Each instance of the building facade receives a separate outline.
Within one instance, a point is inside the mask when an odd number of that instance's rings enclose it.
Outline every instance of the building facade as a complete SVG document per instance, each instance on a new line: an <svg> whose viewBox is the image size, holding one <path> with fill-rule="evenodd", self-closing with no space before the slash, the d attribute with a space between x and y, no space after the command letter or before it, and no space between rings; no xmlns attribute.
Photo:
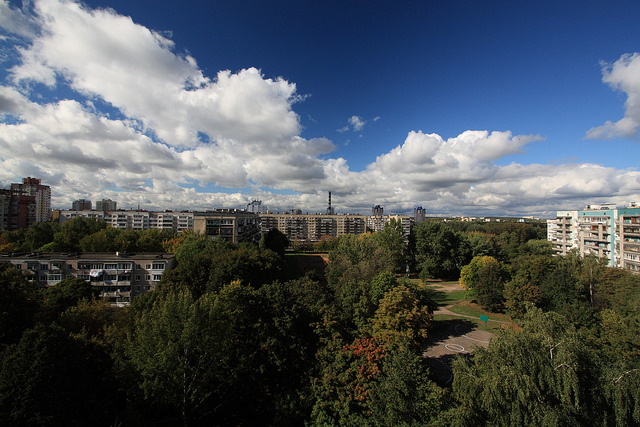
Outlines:
<svg viewBox="0 0 640 427"><path fill-rule="evenodd" d="M51 190L49 186L41 184L41 180L36 178L27 177L22 179L22 183L12 183L9 190L3 190L0 196L0 230L13 230L21 228L26 228L38 222L43 222L50 221L52 217L51 200Z"/></svg>
<svg viewBox="0 0 640 427"><path fill-rule="evenodd" d="M105 221L110 226L115 228L136 230L157 229L174 229L179 232L193 229L193 220L194 216L193 212L183 211L173 211L153 212L136 210L103 211L99 210L63 210L55 212L58 217L61 223L71 219L79 217L92 218Z"/></svg>
<svg viewBox="0 0 640 427"><path fill-rule="evenodd" d="M92 204L91 200L84 199L80 199L72 202L72 210L76 211L81 210L92 210Z"/></svg>
<svg viewBox="0 0 640 427"><path fill-rule="evenodd" d="M287 213L280 214L264 213L259 215L260 219L261 232L265 233L274 228L279 230L288 238L290 242L311 243L319 241L324 237L339 237L346 234L362 234L368 231L381 231L392 219L401 222L404 236L408 237L412 224L411 217L400 215L357 215L347 214L339 215L317 214Z"/></svg>
<svg viewBox="0 0 640 427"><path fill-rule="evenodd" d="M96 210L103 211L113 211L117 210L117 202L113 201L110 199L102 199L104 200L96 201Z"/></svg>
<svg viewBox="0 0 640 427"><path fill-rule="evenodd" d="M154 290L165 272L175 267L175 255L168 253L151 253L125 254L117 253L91 253L77 254L55 253L4 254L0 261L12 263L28 280L36 282L43 287L55 286L61 281L68 278L79 278L86 281L99 290L99 296L115 305L128 305L135 296Z"/></svg>
<svg viewBox="0 0 640 427"><path fill-rule="evenodd" d="M574 248L583 256L592 254L598 257L607 259L609 266L623 268L635 271L640 271L640 205L634 203L624 208L619 208L612 204L588 205L584 210L572 211L558 211L555 219L547 221L547 239L553 243L553 249L557 254L564 255Z"/></svg>
<svg viewBox="0 0 640 427"><path fill-rule="evenodd" d="M260 240L261 235L258 214L242 210L230 209L219 209L214 211L198 212L193 213L193 229L196 233L206 235L213 239L223 239L233 243L241 243L245 242L256 243Z"/></svg>

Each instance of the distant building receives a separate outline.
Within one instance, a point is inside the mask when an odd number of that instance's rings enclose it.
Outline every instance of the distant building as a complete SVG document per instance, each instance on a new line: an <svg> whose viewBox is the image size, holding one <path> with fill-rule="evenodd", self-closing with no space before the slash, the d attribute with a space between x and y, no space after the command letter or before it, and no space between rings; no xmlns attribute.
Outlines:
<svg viewBox="0 0 640 427"><path fill-rule="evenodd" d="M261 230L263 234L274 228L279 230L292 242L304 242L308 243L320 241L324 237L339 237L346 234L363 234L369 231L382 231L385 225L394 219L402 224L403 233L407 238L411 229L411 217L402 215L372 216L347 214L339 215L286 213L280 214L264 213L259 215Z"/></svg>
<svg viewBox="0 0 640 427"><path fill-rule="evenodd" d="M100 201L96 201L96 210L101 211L113 211L117 210L117 202L113 201L110 199L104 199Z"/></svg>
<svg viewBox="0 0 640 427"><path fill-rule="evenodd" d="M193 218L193 230L197 233L204 234L214 239L224 239L232 243L237 243L248 242L257 243L261 238L258 214L253 213L242 210L230 209L218 209L213 211L199 212L195 212Z"/></svg>
<svg viewBox="0 0 640 427"><path fill-rule="evenodd" d="M2 230L13 230L21 228L26 228L38 222L43 222L50 221L52 217L51 200L51 190L49 186L41 184L41 180L36 178L27 177L22 179L22 183L12 183L9 190L4 190L0 196L0 226Z"/></svg>
<svg viewBox="0 0 640 427"><path fill-rule="evenodd" d="M92 210L92 203L90 200L84 199L80 199L72 202L72 210L76 211L87 210Z"/></svg>
<svg viewBox="0 0 640 427"><path fill-rule="evenodd" d="M117 253L87 253L81 254L45 253L14 255L4 254L0 260L11 263L30 281L38 283L41 287L51 287L68 278L79 278L86 281L99 290L99 296L115 305L128 305L134 297L153 290L160 281L164 272L174 267L176 263L174 254L168 253L151 253L125 254Z"/></svg>
<svg viewBox="0 0 640 427"><path fill-rule="evenodd" d="M58 212L60 223L79 217L92 218L105 221L108 225L115 228L136 230L157 229L173 229L179 232L193 229L193 213L186 211L171 211L153 212L137 210L124 210L112 211L90 210L62 210Z"/></svg>
<svg viewBox="0 0 640 427"><path fill-rule="evenodd" d="M415 224L419 224L425 221L426 217L426 213L425 209L421 206L419 206L414 209L414 220Z"/></svg>
<svg viewBox="0 0 640 427"><path fill-rule="evenodd" d="M0 189L0 232L5 230L9 230L11 213L11 191L8 189Z"/></svg>

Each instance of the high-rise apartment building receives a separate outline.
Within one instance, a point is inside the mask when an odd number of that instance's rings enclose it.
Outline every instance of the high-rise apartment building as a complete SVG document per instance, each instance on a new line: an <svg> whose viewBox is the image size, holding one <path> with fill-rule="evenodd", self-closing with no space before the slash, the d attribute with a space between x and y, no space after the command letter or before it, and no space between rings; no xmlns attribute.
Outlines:
<svg viewBox="0 0 640 427"><path fill-rule="evenodd" d="M614 204L588 205L584 210L572 211L558 211L556 219L547 221L547 239L553 243L553 249L557 254L564 255L573 249L577 249L582 256L591 254L608 260L609 266L618 267L640 272L640 205L635 203L623 208L617 208Z"/></svg>
<svg viewBox="0 0 640 427"><path fill-rule="evenodd" d="M72 202L72 210L77 211L88 210L92 210L92 204L91 200L84 199L80 199Z"/></svg>
<svg viewBox="0 0 640 427"><path fill-rule="evenodd" d="M8 189L0 189L0 231L8 230L10 225L11 211L11 191Z"/></svg>
<svg viewBox="0 0 640 427"><path fill-rule="evenodd" d="M96 201L96 210L101 211L113 211L117 210L117 202L113 201L110 199L104 199L100 201Z"/></svg>
<svg viewBox="0 0 640 427"><path fill-rule="evenodd" d="M414 220L415 224L418 224L424 222L426 218L426 213L425 209L421 206L419 206L414 209Z"/></svg>
<svg viewBox="0 0 640 427"><path fill-rule="evenodd" d="M10 189L10 197L8 214L6 218L7 229L27 228L37 222L45 222L51 220L52 216L51 201L51 190L49 186L41 184L41 180L36 178L27 177L22 179L22 183L12 183ZM6 192L3 198L6 204Z"/></svg>

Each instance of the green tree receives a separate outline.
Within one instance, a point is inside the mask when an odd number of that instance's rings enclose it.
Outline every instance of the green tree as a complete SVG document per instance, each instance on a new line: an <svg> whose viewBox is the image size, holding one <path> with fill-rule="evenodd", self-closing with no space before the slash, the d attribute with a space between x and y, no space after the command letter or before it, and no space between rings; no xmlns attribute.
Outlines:
<svg viewBox="0 0 640 427"><path fill-rule="evenodd" d="M373 235L381 248L385 249L391 258L394 272L404 272L407 261L407 248L405 242L403 230L401 221L391 219L384 227L383 231L378 232Z"/></svg>
<svg viewBox="0 0 640 427"><path fill-rule="evenodd" d="M53 252L76 252L81 250L80 245L80 241L85 237L106 228L106 222L92 218L78 217L62 223L59 231L55 233L53 241L47 248Z"/></svg>
<svg viewBox="0 0 640 427"><path fill-rule="evenodd" d="M40 310L40 296L38 287L36 283L26 281L22 274L12 264L4 262L0 264L0 346L17 342L24 331L35 324L36 317Z"/></svg>
<svg viewBox="0 0 640 427"><path fill-rule="evenodd" d="M158 414L182 420L184 425L207 416L212 407L211 400L215 393L218 397L222 392L215 389L221 384L216 376L220 374L218 354L211 329L212 325L212 317L213 296L206 295L196 302L189 291L183 291L169 292L156 299L150 310L143 312L134 322L133 327L125 346L125 353L128 362L139 377L139 386L148 405Z"/></svg>
<svg viewBox="0 0 640 427"><path fill-rule="evenodd" d="M528 311L521 331L506 330L499 333L486 350L481 348L475 352L471 364L459 357L454 364L453 395L458 403L452 414L455 421L448 420L453 425L597 425L602 423L606 407L600 389L597 353L589 349L579 335L564 317L552 312L545 313L535 308Z"/></svg>
<svg viewBox="0 0 640 427"><path fill-rule="evenodd" d="M10 346L4 354L0 371L0 421L5 425L56 426L109 426L118 421L119 409L123 402L114 379L111 360L106 352L99 346L86 341L72 338L59 326L38 324L34 329L27 330L18 343Z"/></svg>
<svg viewBox="0 0 640 427"><path fill-rule="evenodd" d="M459 281L462 287L468 290L472 300L477 301L480 305L489 310L494 312L502 309L504 305L504 284L507 280L508 276L508 272L505 266L494 258L490 256L477 256L472 259L470 263L462 268Z"/></svg>
<svg viewBox="0 0 640 427"><path fill-rule="evenodd" d="M421 304L419 299L408 287L401 285L389 290L380 302L371 323L371 334L376 337L393 341L400 340L406 341L412 348L419 349L427 337L429 327L433 318L427 306Z"/></svg>
<svg viewBox="0 0 640 427"><path fill-rule="evenodd" d="M289 241L286 235L285 235L276 228L272 228L272 229L262 236L259 242L259 247L264 250L265 249L269 249L283 257L286 249L289 245Z"/></svg>
<svg viewBox="0 0 640 427"><path fill-rule="evenodd" d="M431 221L425 221L414 228L416 244L416 261L420 270L420 274L422 278L439 278L452 280L458 279L461 268L469 262L471 258L471 249L465 237L460 233L452 231L449 227L439 222Z"/></svg>
<svg viewBox="0 0 640 427"><path fill-rule="evenodd" d="M207 286L208 290L216 291L228 284L234 281L239 281L244 284L259 287L264 284L279 280L284 278L285 270L284 260L274 252L268 249L262 250L253 244L245 243L241 243L231 250L214 253L209 279Z"/></svg>
<svg viewBox="0 0 640 427"><path fill-rule="evenodd" d="M44 305L52 309L58 314L69 308L77 305L82 300L90 300L98 297L99 291L88 283L82 279L76 278L69 278L64 279L54 286L47 287L42 291L43 297Z"/></svg>

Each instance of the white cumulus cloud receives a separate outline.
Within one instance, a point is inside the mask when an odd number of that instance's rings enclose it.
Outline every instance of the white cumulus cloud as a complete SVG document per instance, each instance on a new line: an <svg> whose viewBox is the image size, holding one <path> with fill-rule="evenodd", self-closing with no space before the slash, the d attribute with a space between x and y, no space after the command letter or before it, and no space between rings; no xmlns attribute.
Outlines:
<svg viewBox="0 0 640 427"><path fill-rule="evenodd" d="M472 130L452 137L412 130L394 147L380 154L362 171L351 171L347 159L330 156L336 147L328 138L302 138L300 119L293 108L301 99L294 83L279 77L268 77L252 67L233 72L224 69L209 77L200 69L195 58L181 51L165 34L147 28L111 10L91 9L71 0L35 0L21 9L11 8L6 0L0 0L0 26L15 39L13 65L9 70L11 79L0 85L0 186L4 187L24 176L40 177L53 188L53 206L67 209L75 198L112 199L124 208L140 205L148 209L209 209L219 207L243 207L254 197L273 210L296 208L311 212L325 212L328 190L333 193L333 203L340 212L367 213L374 204L383 204L387 213L411 212L416 205L423 205L430 214L551 214L557 208L576 208L595 201L622 202L640 199L640 174L634 170L618 170L593 164L529 165L514 163L500 166L500 160L523 152L542 138L536 135L514 135L509 131ZM639 54L624 56L605 69L603 81L628 94L625 119L590 130L590 136L638 135L640 82ZM368 123L379 121L379 117L367 120L355 115L348 119L344 131L361 132ZM51 99L37 93L40 84L69 95Z"/></svg>
<svg viewBox="0 0 640 427"><path fill-rule="evenodd" d="M587 138L598 139L619 138L634 138L638 136L638 132L640 128L640 53L624 54L616 61L612 64L605 64L603 68L603 82L609 84L613 89L622 91L627 94L627 99L625 103L625 116L616 122L608 121L602 125L591 129L587 132Z"/></svg>

